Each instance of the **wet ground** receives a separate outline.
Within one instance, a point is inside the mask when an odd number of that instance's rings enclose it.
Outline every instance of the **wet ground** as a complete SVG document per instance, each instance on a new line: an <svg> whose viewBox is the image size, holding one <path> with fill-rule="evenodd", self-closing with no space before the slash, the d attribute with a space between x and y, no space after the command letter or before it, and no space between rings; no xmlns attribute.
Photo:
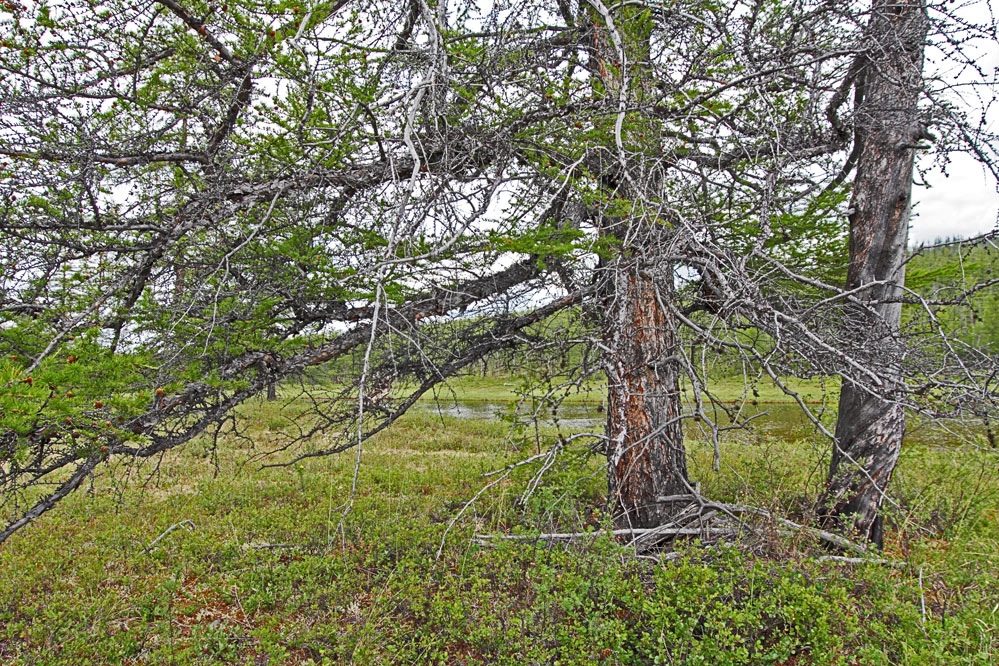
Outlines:
<svg viewBox="0 0 999 666"><path fill-rule="evenodd" d="M551 406L542 409L525 402L519 406L514 402L460 401L419 402L420 411L454 418L507 421L512 426L519 424L530 425L534 418L543 426L557 426L565 431L602 433L606 416L599 403L564 403L553 413ZM721 441L761 442L765 439L799 439L821 437L821 432L796 404L777 403L713 406L705 404L704 413L720 430ZM950 419L937 422L918 416L911 416L907 421L905 444L958 445L968 442L984 444L985 430L981 422L976 420ZM836 405L810 405L813 414L830 432L834 427ZM683 422L687 437L693 439L710 439L710 429L706 423L692 418Z"/></svg>

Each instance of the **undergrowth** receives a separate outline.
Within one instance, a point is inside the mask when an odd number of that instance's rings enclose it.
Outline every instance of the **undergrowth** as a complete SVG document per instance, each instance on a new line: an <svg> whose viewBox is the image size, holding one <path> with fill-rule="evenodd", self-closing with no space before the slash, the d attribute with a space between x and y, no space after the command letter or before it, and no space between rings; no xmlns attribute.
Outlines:
<svg viewBox="0 0 999 666"><path fill-rule="evenodd" d="M505 423L462 421L416 412L366 446L350 511L352 455L310 460L286 469L259 469L242 439L213 452L200 443L139 468L120 467L72 497L0 548L0 664L713 664L999 664L999 484L995 476L999 456L987 450L914 448L904 450L887 515L886 557L899 566L821 561L824 551L805 535L758 534L752 544L684 542L666 563L638 557L600 529L608 524L600 509L606 487L598 459L566 454L525 502L521 498L532 468L516 469L467 508L465 502L496 477L482 477L529 454L510 444ZM804 521L825 472L825 446L819 441L766 439L723 447L721 471L714 473L711 447L691 441L691 472L712 499L752 504ZM476 544L475 533L532 534L552 530L593 532L569 545L533 540ZM260 441L286 424L269 404L254 405L252 435ZM148 547L156 538L181 521L190 521Z"/></svg>

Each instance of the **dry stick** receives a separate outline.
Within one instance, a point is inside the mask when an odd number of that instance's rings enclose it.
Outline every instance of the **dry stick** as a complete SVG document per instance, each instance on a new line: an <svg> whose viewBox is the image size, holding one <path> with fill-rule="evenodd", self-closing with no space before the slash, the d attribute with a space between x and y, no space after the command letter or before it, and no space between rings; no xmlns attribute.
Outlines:
<svg viewBox="0 0 999 666"><path fill-rule="evenodd" d="M827 555L815 559L820 562L832 562L848 564L874 564L890 566L894 568L905 568L906 564L902 562L885 559L875 559L861 558ZM686 554L680 551L674 551L662 554L661 556L637 555L636 557L660 563L668 562L680 559Z"/></svg>
<svg viewBox="0 0 999 666"><path fill-rule="evenodd" d="M260 544L243 544L241 548L248 550L259 550L282 549L303 549L311 546L305 544L283 543L262 543ZM310 547L319 548L320 544L314 544Z"/></svg>
<svg viewBox="0 0 999 666"><path fill-rule="evenodd" d="M364 425L365 389L369 377L371 356L377 336L377 331L384 292L384 281L387 270L386 264L380 263L376 269L376 289L370 325L370 333L363 357L363 366L358 386L356 456L349 497L344 504L338 528L341 538L342 546L346 551L345 534L345 521L354 504L362 459L364 436ZM387 260L396 250L399 230L406 207L412 196L421 166L420 154L412 140L412 129L416 110L425 92L426 87L419 87L409 109L408 120L404 128L403 138L414 162L414 167L409 180L408 188L399 207L395 225L391 229L384 256ZM328 546L331 542L331 536L328 540Z"/></svg>
<svg viewBox="0 0 999 666"><path fill-rule="evenodd" d="M602 532L551 533L534 535L495 535L475 534L476 539L489 541L493 539L521 541L542 540L572 540L580 538L591 537L601 534L609 534L613 536L645 536L649 535L676 536L738 536L740 530L717 528L661 528L646 528L618 529Z"/></svg>
<svg viewBox="0 0 999 666"><path fill-rule="evenodd" d="M654 529L653 533L636 536L628 545L633 546L637 551L646 544L645 542L663 534L663 530L674 528L681 528L685 527L694 521L698 521L702 526L717 515L718 511L714 510L709 511L706 515L702 513L705 507L703 503L692 503L684 509L669 522Z"/></svg>
<svg viewBox="0 0 999 666"><path fill-rule="evenodd" d="M691 500L700 503L703 509L715 509L724 512L748 529L753 529L737 518L737 514L743 514L748 513L765 517L792 529L807 533L838 547L862 554L866 554L866 547L824 530L801 525L792 521L775 516L770 512L762 508L739 505L732 505L706 501L698 495L672 495L656 497L656 501L661 503ZM709 520L715 514L711 514L703 520Z"/></svg>
<svg viewBox="0 0 999 666"><path fill-rule="evenodd" d="M733 517L737 514L752 514L767 518L790 529L777 529L778 534L793 536L800 533L806 533L837 547L863 555L867 553L866 547L824 530L809 527L775 516L770 512L761 508L710 502L701 507L727 513ZM707 536L712 537L737 536L747 529L752 531L752 527L740 520L739 529L725 528L702 528L670 527L673 523L654 528L618 529L605 532L613 536L634 536L632 543L653 536ZM569 540L594 536L595 532L577 532L573 533L551 533L535 535L490 535L476 534L475 539L488 541L492 539L509 540ZM663 500L678 501L679 495L657 498ZM715 517L716 513L707 515L708 520Z"/></svg>
<svg viewBox="0 0 999 666"><path fill-rule="evenodd" d="M190 519L179 522L169 527L159 536L147 546L145 547L145 551L147 552L151 551L153 547L172 532L181 527L186 527L187 529L192 531L198 528Z"/></svg>
<svg viewBox="0 0 999 666"><path fill-rule="evenodd" d="M712 529L705 526L718 515L718 510L711 510L706 513L702 513L704 508L699 506L697 512L692 514L688 517L683 517L682 522L678 527L686 527L696 521L698 524L698 528L687 528L690 529ZM650 540L654 542L654 537L659 535L652 534L648 535L641 535L632 540L629 545L637 549L646 547L645 542ZM736 534L740 534L746 529L753 531L751 527L739 520L735 529ZM680 521L674 521L675 524Z"/></svg>
<svg viewBox="0 0 999 666"><path fill-rule="evenodd" d="M775 516L770 512L761 508L737 505L729 505L717 503L711 503L707 505L732 514L748 513L765 517L792 529L810 534L830 544L846 550L852 551L862 555L867 553L866 547L851 541L845 538L827 531L802 525L786 519Z"/></svg>
<svg viewBox="0 0 999 666"><path fill-rule="evenodd" d="M434 566L439 561L444 549L449 532L469 507L470 507L486 492L492 487L506 479L517 465L508 465L503 471L502 475L486 484L468 501L463 505L461 509L452 519L449 523L442 536L440 544L435 555ZM539 457L543 454L538 454L538 456L532 456L531 460ZM482 476L488 476L498 472L492 472Z"/></svg>
<svg viewBox="0 0 999 666"><path fill-rule="evenodd" d="M904 568L908 565L904 562L885 559L877 559L828 555L816 558L820 562L832 562L850 564L874 564L890 566L894 568Z"/></svg>
<svg viewBox="0 0 999 666"><path fill-rule="evenodd" d="M925 632L926 613L925 600L925 595L923 585L923 568L920 566L919 571L920 606L921 610L921 624Z"/></svg>
<svg viewBox="0 0 999 666"><path fill-rule="evenodd" d="M627 545L632 545L641 538L652 536L674 537L681 536L701 536L711 538L738 537L747 530L742 529L745 525L741 523L740 528L643 528L612 530L604 533L614 536L636 536L634 540ZM566 541L595 536L602 532L580 532L578 533L552 533L533 535L494 535L476 534L474 542L480 545L490 545L494 540L529 541ZM836 556L826 556L818 561L836 561L855 564L866 563L889 565L895 567L905 567L904 563L897 563L890 560L880 559L871 560L864 558L855 558ZM776 533L785 536L795 536L801 532L788 529L777 529ZM805 528L804 532L818 532L812 530Z"/></svg>
<svg viewBox="0 0 999 666"><path fill-rule="evenodd" d="M75 490L82 482L104 458L104 454L95 454L85 461L79 464L73 474L52 493L39 500L32 508L27 511L18 519L8 524L6 528L0 531L0 545L15 532L51 508L63 498Z"/></svg>
<svg viewBox="0 0 999 666"><path fill-rule="evenodd" d="M679 495L659 496L654 500L658 503L676 503L685 501L690 502L695 502L699 499L696 495L690 494L681 494Z"/></svg>

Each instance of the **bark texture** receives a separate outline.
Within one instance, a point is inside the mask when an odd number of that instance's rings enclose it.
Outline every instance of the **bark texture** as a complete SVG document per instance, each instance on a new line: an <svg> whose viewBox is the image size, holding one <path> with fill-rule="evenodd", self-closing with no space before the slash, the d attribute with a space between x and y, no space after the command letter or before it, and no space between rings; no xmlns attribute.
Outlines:
<svg viewBox="0 0 999 666"><path fill-rule="evenodd" d="M615 292L606 313L604 369L608 377L608 411L607 420L609 476L609 495L618 527L654 527L667 521L676 505L658 502L660 496L688 493L686 458L680 416L679 367L677 356L679 343L675 328L656 294L657 281L661 290L663 282L644 277L634 266L620 266L614 279Z"/></svg>
<svg viewBox="0 0 999 666"><path fill-rule="evenodd" d="M870 46L857 83L855 134L860 150L850 212L850 261L846 289L870 286L857 293L861 303L850 309L847 324L861 354L876 378L843 382L839 404L834 447L826 490L820 502L820 515L826 527L851 527L881 547L882 531L879 511L898 458L904 431L904 412L896 399L902 389L898 343L911 196L914 148L927 133L919 118L918 102L922 79L923 55L928 23L922 0L875 0L870 21Z"/></svg>

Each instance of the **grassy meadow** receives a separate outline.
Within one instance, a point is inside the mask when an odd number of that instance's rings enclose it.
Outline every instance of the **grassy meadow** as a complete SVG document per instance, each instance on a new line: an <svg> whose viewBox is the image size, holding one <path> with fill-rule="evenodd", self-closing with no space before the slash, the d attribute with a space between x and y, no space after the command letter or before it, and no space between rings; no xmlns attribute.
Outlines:
<svg viewBox="0 0 999 666"><path fill-rule="evenodd" d="M356 452L264 470L253 456L290 423L281 403L256 402L242 411L249 439L222 439L214 452L204 440L137 467L120 466L103 474L0 548L0 665L167 664L709 664L997 664L999 655L999 452L978 448L906 447L899 465L887 518L885 557L894 565L822 561L827 552L807 534L780 534L764 523L732 545L683 542L668 561L636 554L602 532L605 483L598 457L564 451L526 502L520 499L537 466L518 467L506 475L483 476L537 452L536 444L510 436L510 425L501 419L478 421L443 417L426 410L414 412L364 446L353 492ZM721 471L714 471L710 444L691 440L691 474L710 498L763 506L794 520L805 521L826 470L826 444L815 437L791 441L764 437L723 447ZM570 544L539 541L478 541L475 533L529 535L556 530L594 532ZM461 389L463 399L509 399L515 395L491 380L469 380Z"/></svg>

